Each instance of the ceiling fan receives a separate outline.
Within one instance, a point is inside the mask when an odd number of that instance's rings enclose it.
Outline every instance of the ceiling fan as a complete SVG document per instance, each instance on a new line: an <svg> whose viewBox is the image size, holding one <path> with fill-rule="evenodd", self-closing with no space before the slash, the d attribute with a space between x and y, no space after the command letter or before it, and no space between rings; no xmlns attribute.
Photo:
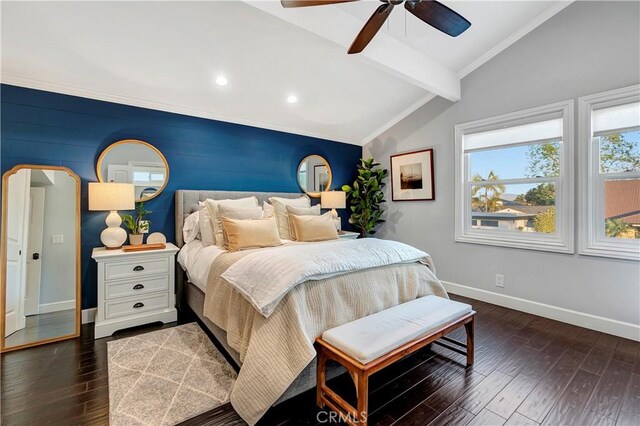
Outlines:
<svg viewBox="0 0 640 426"><path fill-rule="evenodd" d="M406 10L433 27L455 38L469 28L471 24L468 20L443 4L433 0L380 0L383 4L377 8L350 46L348 54L360 53L368 45L387 19L394 7L403 3ZM281 0L282 6L286 8L326 5L351 2L359 0Z"/></svg>

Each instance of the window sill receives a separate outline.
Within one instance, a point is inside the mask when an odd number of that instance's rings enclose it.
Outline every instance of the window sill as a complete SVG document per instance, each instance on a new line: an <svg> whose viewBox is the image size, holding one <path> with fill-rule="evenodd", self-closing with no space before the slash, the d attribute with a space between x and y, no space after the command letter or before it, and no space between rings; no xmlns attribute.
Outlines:
<svg viewBox="0 0 640 426"><path fill-rule="evenodd" d="M570 254L574 253L573 247L556 238L543 238L521 237L515 238L511 236L479 235L467 235L456 236L455 241L458 242L493 246L507 248L516 248L528 250L551 252Z"/></svg>
<svg viewBox="0 0 640 426"><path fill-rule="evenodd" d="M627 247L622 247L615 243L608 243L603 241L603 242L594 243L585 248L579 249L579 254L587 256L601 257L626 260L640 261L640 248L637 246L633 247L630 243Z"/></svg>

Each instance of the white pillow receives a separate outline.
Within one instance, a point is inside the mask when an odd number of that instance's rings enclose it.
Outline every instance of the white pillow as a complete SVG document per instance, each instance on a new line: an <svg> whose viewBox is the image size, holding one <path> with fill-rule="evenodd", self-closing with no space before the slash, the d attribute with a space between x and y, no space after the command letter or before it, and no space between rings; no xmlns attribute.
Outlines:
<svg viewBox="0 0 640 426"><path fill-rule="evenodd" d="M260 207L250 207L246 208L227 205L219 205L219 212L220 216L230 219L246 220L249 219L263 219L263 209Z"/></svg>
<svg viewBox="0 0 640 426"><path fill-rule="evenodd" d="M265 201L263 203L263 217L266 218L274 217L275 215L275 209L272 205Z"/></svg>
<svg viewBox="0 0 640 426"><path fill-rule="evenodd" d="M210 212L206 205L206 202L201 201L199 204L200 208L199 223L201 238L202 243L206 246L215 245L215 240Z"/></svg>
<svg viewBox="0 0 640 426"><path fill-rule="evenodd" d="M223 228L219 212L219 208L221 205L233 207L245 207L243 208L259 207L259 202L255 196L238 199L212 200L213 199L206 199L206 205L209 212L213 231L214 243L218 246L223 247L224 245Z"/></svg>
<svg viewBox="0 0 640 426"><path fill-rule="evenodd" d="M183 226L183 240L185 244L189 243L200 237L200 227L199 223L200 217L200 212L196 211L188 216L185 220Z"/></svg>
<svg viewBox="0 0 640 426"><path fill-rule="evenodd" d="M288 205L286 208L288 214L298 215L305 216L312 215L316 215L316 216L321 214L321 204L316 205L311 207L296 207Z"/></svg>
<svg viewBox="0 0 640 426"><path fill-rule="evenodd" d="M310 199L306 196L299 197L301 198L292 199L277 197L271 197L269 200L275 209L275 215L278 226L280 237L282 239L290 240L291 238L289 230L289 223L288 219L287 206L310 208Z"/></svg>

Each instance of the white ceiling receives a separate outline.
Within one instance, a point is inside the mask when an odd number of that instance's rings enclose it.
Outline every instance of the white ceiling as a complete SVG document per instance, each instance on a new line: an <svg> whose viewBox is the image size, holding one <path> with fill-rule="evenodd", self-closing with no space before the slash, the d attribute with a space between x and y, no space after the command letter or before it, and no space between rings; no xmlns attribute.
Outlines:
<svg viewBox="0 0 640 426"><path fill-rule="evenodd" d="M558 2L552 1L462 1L450 0L442 2L472 22L472 26L460 36L453 38L424 23L404 9L404 5L396 6L383 29L384 32L444 65L458 73L462 71L475 60L501 42L509 35L528 24L533 18L556 6ZM365 22L380 3L378 0L367 0L337 5L337 7Z"/></svg>
<svg viewBox="0 0 640 426"><path fill-rule="evenodd" d="M363 144L438 94L453 100L458 99L460 72L477 65L479 56L490 57L509 35L539 23L559 10L558 3L536 2L446 2L474 23L469 32L456 39L450 39L407 15L407 34L411 37L404 37L404 10L398 7L388 29L376 37L364 55L347 55L344 44L350 42L377 4L367 2L283 12L278 3L208 2L175 2L2 2L2 81L6 83L274 129L358 144ZM214 79L221 72L229 79L226 87L215 86ZM286 97L294 92L300 100L295 104L287 104Z"/></svg>

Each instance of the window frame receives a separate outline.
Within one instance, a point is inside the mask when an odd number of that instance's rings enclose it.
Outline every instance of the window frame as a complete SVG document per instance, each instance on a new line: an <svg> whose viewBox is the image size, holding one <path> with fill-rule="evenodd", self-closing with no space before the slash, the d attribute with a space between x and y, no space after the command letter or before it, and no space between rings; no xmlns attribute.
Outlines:
<svg viewBox="0 0 640 426"><path fill-rule="evenodd" d="M606 237L604 231L604 181L613 178L640 178L640 172L621 172L604 174L600 173L599 148L599 137L593 137L592 126L592 111L598 107L605 107L640 101L640 84L627 87L599 93L579 98L579 125L578 134L580 146L579 183L581 213L579 219L580 238L579 243L579 253L583 255L632 260L640 260L640 240Z"/></svg>
<svg viewBox="0 0 640 426"><path fill-rule="evenodd" d="M574 254L574 100L560 102L502 115L455 125L455 176L454 180L455 190L455 241L460 242L514 248ZM526 232L518 232L499 230L473 229L471 220L470 167L464 147L464 137L469 134L542 121L550 115L558 115L562 117L563 133L559 151L560 159L560 171L557 177L509 179L501 179L500 183L507 184L527 183L531 180L546 182L556 183L556 231L554 235ZM546 141L530 141L525 144L548 142L556 139ZM503 145L505 148L521 144Z"/></svg>

